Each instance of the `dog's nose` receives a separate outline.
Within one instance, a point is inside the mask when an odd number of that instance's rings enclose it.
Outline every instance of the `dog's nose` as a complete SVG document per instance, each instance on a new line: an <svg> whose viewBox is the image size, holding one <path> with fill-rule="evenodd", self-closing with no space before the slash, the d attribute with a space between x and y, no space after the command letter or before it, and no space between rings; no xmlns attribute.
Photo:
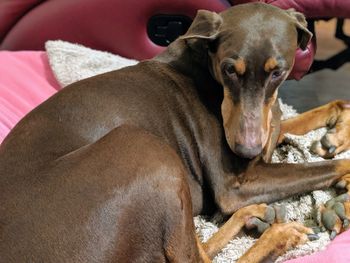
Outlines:
<svg viewBox="0 0 350 263"><path fill-rule="evenodd" d="M251 147L246 147L238 143L235 144L234 152L238 155L242 157L252 159L257 156L262 152L262 144Z"/></svg>

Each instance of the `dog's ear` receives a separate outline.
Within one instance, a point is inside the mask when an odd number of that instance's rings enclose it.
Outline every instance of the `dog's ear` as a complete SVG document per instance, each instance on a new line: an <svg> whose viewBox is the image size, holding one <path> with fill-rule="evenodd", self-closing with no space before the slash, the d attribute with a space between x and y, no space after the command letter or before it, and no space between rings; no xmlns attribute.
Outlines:
<svg viewBox="0 0 350 263"><path fill-rule="evenodd" d="M183 39L188 40L188 42L199 40L215 40L219 33L219 29L223 21L220 15L214 12L209 11L205 10L199 10L191 25L185 35L184 35L179 38Z"/></svg>
<svg viewBox="0 0 350 263"><path fill-rule="evenodd" d="M307 46L313 35L308 29L307 26L307 22L304 15L301 13L294 10L296 9L291 8L286 11L288 15L292 18L296 26L298 34L298 43L299 47L303 50L305 50Z"/></svg>

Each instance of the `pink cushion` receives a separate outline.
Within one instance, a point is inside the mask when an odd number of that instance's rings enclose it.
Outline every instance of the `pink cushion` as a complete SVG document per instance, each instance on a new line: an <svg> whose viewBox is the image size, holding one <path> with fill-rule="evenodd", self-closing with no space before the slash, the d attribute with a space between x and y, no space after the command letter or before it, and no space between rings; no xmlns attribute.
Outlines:
<svg viewBox="0 0 350 263"><path fill-rule="evenodd" d="M0 112L0 144L5 137L17 122L25 115L35 107L59 90L59 85L55 79L48 63L48 59L45 52L32 52L28 51L16 52L10 52L2 51L0 54Z"/></svg>
<svg viewBox="0 0 350 263"><path fill-rule="evenodd" d="M326 249L317 253L307 256L287 261L284 263L350 263L350 231L348 230L335 238L327 247Z"/></svg>

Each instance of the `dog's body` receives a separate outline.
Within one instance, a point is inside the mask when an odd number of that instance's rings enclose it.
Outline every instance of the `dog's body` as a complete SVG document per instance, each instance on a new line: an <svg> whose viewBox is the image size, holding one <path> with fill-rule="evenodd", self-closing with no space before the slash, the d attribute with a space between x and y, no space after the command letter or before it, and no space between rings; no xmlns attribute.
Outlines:
<svg viewBox="0 0 350 263"><path fill-rule="evenodd" d="M280 115L278 103L273 95L262 102L268 113L260 119L253 114L253 124L247 128L241 127L242 132L235 137L239 144L233 145L231 136L227 131L235 122L230 123L230 116L238 112L227 101L228 95L215 71L215 61L211 60L214 69L208 69L207 58L194 50L194 45L202 45L197 42L189 43L195 38L190 29L188 35L174 42L165 52L152 60L141 62L137 65L84 80L64 89L35 109L20 122L2 144L0 150L0 262L191 262L208 261L224 244L234 234L244 225L247 215L263 217L267 210L265 206L252 206L250 210L239 210L233 217L237 227L227 224L226 229L205 245L203 250L195 236L192 216L204 213L212 213L218 210L226 214L232 214L242 207L256 203L269 202L300 193L329 186L344 175L350 172L350 161L337 161L297 165L282 164L278 165L267 164L259 158L248 159L260 154L268 161L280 135ZM266 251L255 254L253 263L265 259L275 253L272 242ZM277 13L277 9L253 4L247 10ZM246 62L244 66L235 64L237 73L251 70ZM255 122L264 127L262 133L253 131ZM288 48L283 55L288 56L287 61L292 61L293 55ZM290 123L282 127L283 131L297 129ZM265 62L265 71L269 71L275 61ZM294 243L286 236L289 245L303 241L300 235ZM238 12L246 12L246 7L237 7ZM298 228L298 234L304 234L307 230ZM251 101L248 105L253 108L256 103ZM242 117L248 115L241 110ZM249 263L249 252L245 258Z"/></svg>

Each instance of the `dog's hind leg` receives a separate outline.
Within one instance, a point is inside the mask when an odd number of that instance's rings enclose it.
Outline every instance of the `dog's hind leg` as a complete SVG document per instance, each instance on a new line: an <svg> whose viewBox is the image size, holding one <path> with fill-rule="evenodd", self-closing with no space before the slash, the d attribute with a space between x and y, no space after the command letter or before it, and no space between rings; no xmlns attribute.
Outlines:
<svg viewBox="0 0 350 263"><path fill-rule="evenodd" d="M125 215L126 221L121 223L121 231L118 243L122 245L116 249L120 262L135 261L129 260L130 256L142 253L147 254L138 258L144 258L154 254L149 245L141 242L135 244L135 240L146 240L153 243L162 242L162 256L159 256L159 262L163 262L176 263L211 263L210 258L196 235L193 219L192 205L190 189L186 177L187 171L177 153L160 139L155 136L135 127L126 126L117 129L112 136L112 146L117 147L116 141L122 141L123 147L115 151L123 153L123 157L126 161L130 155L133 159L124 166L118 160L118 169L126 169L126 171L121 171L124 176L133 171L136 165L138 173L144 171L151 174L145 182L139 181L138 183L143 192L137 191L133 194L134 203L126 207L126 211L119 211ZM260 216L266 206L262 205L259 214L255 213L251 216ZM136 222L135 226L130 225L130 219L138 215L138 219L131 220ZM150 261L144 260L141 262L156 262L154 258ZM227 238L222 244L226 246Z"/></svg>
<svg viewBox="0 0 350 263"><path fill-rule="evenodd" d="M57 262L57 257L63 262L111 262L136 263L140 262L151 263L187 263L208 262L201 258L196 239L193 217L191 196L186 176L186 170L181 160L175 151L158 137L138 128L126 125L114 129L99 140L63 156L52 163L43 171L34 175L32 184L19 184L17 191L9 192L1 202L0 253L2 262Z"/></svg>
<svg viewBox="0 0 350 263"><path fill-rule="evenodd" d="M109 155L110 172L115 174L112 184L122 193L118 199L119 206L117 219L115 225L117 232L114 252L116 261L121 262L193 263L206 262L205 254L201 255L196 238L193 217L191 195L187 180L187 171L177 153L166 143L159 138L139 128L131 126L122 126L110 132L106 139L101 139L100 145L93 151L95 155L100 155L99 161L103 162L103 156Z"/></svg>

